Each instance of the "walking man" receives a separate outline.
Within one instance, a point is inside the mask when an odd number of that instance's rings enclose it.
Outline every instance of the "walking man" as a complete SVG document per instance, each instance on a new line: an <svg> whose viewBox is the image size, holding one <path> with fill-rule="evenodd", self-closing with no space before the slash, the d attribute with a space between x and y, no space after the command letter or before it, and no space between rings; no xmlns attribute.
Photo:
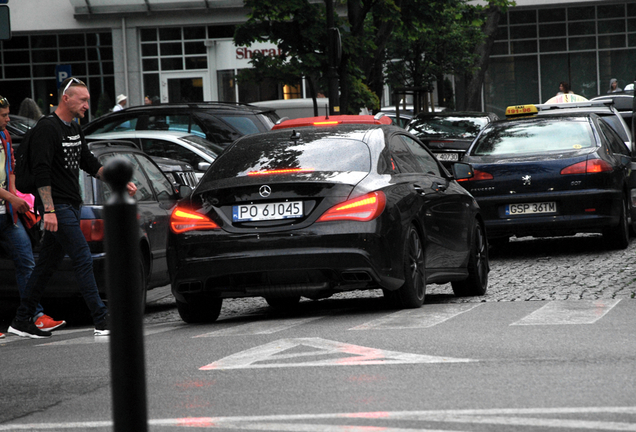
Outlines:
<svg viewBox="0 0 636 432"><path fill-rule="evenodd" d="M37 328L31 318L51 277L66 253L72 261L79 289L89 309L95 325L94 335L99 336L109 335L108 311L100 297L94 276L92 258L88 244L80 228L80 206L82 202L79 185L79 170L81 169L102 180L103 167L89 150L80 127L73 119L83 119L89 107L90 95L86 85L78 79L72 77L62 82L59 92L58 107L53 115L41 119L35 127L30 142L31 169L35 177L37 191L36 204L43 216L44 234L40 256L26 287L24 296L8 331L23 337L38 338L50 337L51 333ZM137 191L134 183L128 183L128 191L132 196Z"/></svg>
<svg viewBox="0 0 636 432"><path fill-rule="evenodd" d="M0 95L0 228L0 241L8 245L8 249L13 260L18 288L21 297L23 297L26 285L35 265L32 250L31 241L18 215L29 210L30 206L25 200L17 195L15 186L14 161L11 139L6 127L10 120L9 114L10 106L7 99ZM50 331L62 328L66 325L66 321L57 321L44 314L42 306L38 303L33 315L36 327L42 330Z"/></svg>

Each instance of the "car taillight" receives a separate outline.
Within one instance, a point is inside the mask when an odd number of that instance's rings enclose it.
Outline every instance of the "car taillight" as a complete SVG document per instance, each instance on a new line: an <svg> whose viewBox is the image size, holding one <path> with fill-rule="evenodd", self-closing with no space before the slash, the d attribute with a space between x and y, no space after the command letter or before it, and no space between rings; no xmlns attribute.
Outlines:
<svg viewBox="0 0 636 432"><path fill-rule="evenodd" d="M87 242L96 241L104 241L104 221L101 219L84 219L80 221L80 227L83 234Z"/></svg>
<svg viewBox="0 0 636 432"><path fill-rule="evenodd" d="M587 161L583 161L569 166L561 170L561 175L580 174L588 174L612 171L613 167L607 162L601 159L588 159Z"/></svg>
<svg viewBox="0 0 636 432"><path fill-rule="evenodd" d="M378 217L384 210L386 202L386 198L384 193L380 191L376 191L354 199L349 200L332 207L323 214L317 221L318 222L341 220L370 221Z"/></svg>
<svg viewBox="0 0 636 432"><path fill-rule="evenodd" d="M178 234L189 231L196 230L208 230L221 228L208 217L197 212L177 207L172 213L170 219L170 228L174 233Z"/></svg>
<svg viewBox="0 0 636 432"><path fill-rule="evenodd" d="M475 169L473 172L474 176L469 178L463 179L457 179L458 183L460 181L472 181L487 180L491 180L494 178L492 174L482 171Z"/></svg>

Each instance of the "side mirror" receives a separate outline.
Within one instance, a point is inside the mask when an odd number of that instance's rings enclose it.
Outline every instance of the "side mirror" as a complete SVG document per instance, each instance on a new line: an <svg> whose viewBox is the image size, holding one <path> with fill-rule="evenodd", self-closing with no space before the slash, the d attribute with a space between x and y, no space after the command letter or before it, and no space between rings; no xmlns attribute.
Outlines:
<svg viewBox="0 0 636 432"><path fill-rule="evenodd" d="M200 171L207 171L211 164L207 162L199 162L197 165L197 170Z"/></svg>
<svg viewBox="0 0 636 432"><path fill-rule="evenodd" d="M474 171L471 165L467 163L456 162L452 166L453 177L457 180L463 180L472 178L474 175Z"/></svg>
<svg viewBox="0 0 636 432"><path fill-rule="evenodd" d="M193 189L189 185L181 184L178 188L178 192L181 198L188 198L192 193Z"/></svg>

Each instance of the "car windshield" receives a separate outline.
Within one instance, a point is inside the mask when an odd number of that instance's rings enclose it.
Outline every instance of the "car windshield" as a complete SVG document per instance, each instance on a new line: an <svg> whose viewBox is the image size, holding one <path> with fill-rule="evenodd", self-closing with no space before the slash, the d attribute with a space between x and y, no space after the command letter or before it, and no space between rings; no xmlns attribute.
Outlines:
<svg viewBox="0 0 636 432"><path fill-rule="evenodd" d="M414 118L408 126L408 130L412 133L418 136L433 136L453 138L475 138L483 127L487 125L489 121L487 117L439 116L426 117L422 118Z"/></svg>
<svg viewBox="0 0 636 432"><path fill-rule="evenodd" d="M553 152L561 152L569 150L579 150L583 148L590 148L595 146L595 139L589 122L570 118L562 118L558 119L549 119L495 123L484 131L471 149L470 154L477 156L491 156L508 155L513 156L528 154L541 154Z"/></svg>
<svg viewBox="0 0 636 432"><path fill-rule="evenodd" d="M226 150L214 163L206 176L207 181L255 175L309 173L313 175L319 173L350 172L359 172L368 173L371 168L371 161L369 149L362 141L346 139L323 138L309 142L276 139L267 139L240 141L235 145Z"/></svg>

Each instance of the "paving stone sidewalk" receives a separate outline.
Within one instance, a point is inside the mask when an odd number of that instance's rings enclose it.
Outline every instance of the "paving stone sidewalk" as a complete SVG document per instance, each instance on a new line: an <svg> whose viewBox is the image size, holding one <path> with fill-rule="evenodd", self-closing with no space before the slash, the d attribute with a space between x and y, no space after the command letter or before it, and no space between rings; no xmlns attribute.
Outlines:
<svg viewBox="0 0 636 432"><path fill-rule="evenodd" d="M560 300L636 298L636 239L633 239L626 250L611 250L606 247L600 235L586 234L573 237L536 239L532 238L512 239L508 245L491 248L490 255L491 268L487 295L477 297L453 297L451 285L428 285L427 290L427 301L451 303ZM263 298L243 298L224 301L220 319L249 313L254 314L262 313L269 307ZM146 323L157 322L180 321L173 296L168 295L153 303L145 319ZM382 296L381 290L340 293L332 298L365 298Z"/></svg>

